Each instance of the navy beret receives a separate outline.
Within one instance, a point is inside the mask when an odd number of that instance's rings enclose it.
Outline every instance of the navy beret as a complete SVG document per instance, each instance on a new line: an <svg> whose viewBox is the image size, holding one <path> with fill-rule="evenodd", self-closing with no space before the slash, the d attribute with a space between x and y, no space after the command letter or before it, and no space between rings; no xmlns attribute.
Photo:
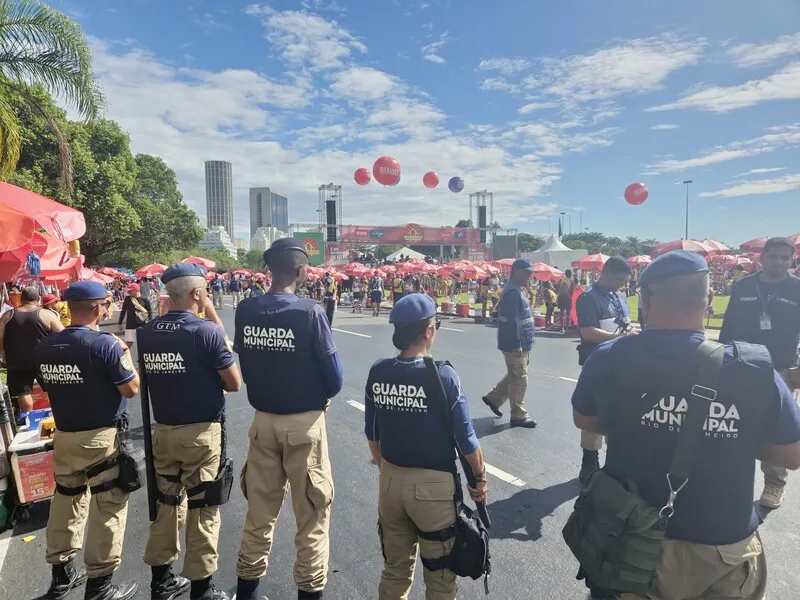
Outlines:
<svg viewBox="0 0 800 600"><path fill-rule="evenodd" d="M388 321L396 326L402 326L412 324L435 316L437 308L434 300L429 296L425 294L413 293L402 298L396 303L391 311Z"/></svg>
<svg viewBox="0 0 800 600"><path fill-rule="evenodd" d="M202 265L191 263L186 263L182 262L171 265L166 269L161 277L161 281L165 284L177 278L189 276L195 276L204 277L206 273L206 269Z"/></svg>
<svg viewBox="0 0 800 600"><path fill-rule="evenodd" d="M88 281L80 281L71 285L64 293L64 299L68 301L79 301L88 300L107 299L108 291L104 285L98 282Z"/></svg>
<svg viewBox="0 0 800 600"><path fill-rule="evenodd" d="M709 272L708 264L704 257L696 253L682 250L674 250L666 253L658 257L645 269L640 278L639 285L643 287L651 283L701 272Z"/></svg>
<svg viewBox="0 0 800 600"><path fill-rule="evenodd" d="M264 264L269 264L269 257L280 252L288 250L296 250L302 252L308 259L308 253L303 243L299 240L292 237L285 238L281 238L272 243L270 248L265 251L263 255Z"/></svg>
<svg viewBox="0 0 800 600"><path fill-rule="evenodd" d="M532 272L533 268L531 262L527 259L520 258L516 260L512 265L512 270L526 270Z"/></svg>

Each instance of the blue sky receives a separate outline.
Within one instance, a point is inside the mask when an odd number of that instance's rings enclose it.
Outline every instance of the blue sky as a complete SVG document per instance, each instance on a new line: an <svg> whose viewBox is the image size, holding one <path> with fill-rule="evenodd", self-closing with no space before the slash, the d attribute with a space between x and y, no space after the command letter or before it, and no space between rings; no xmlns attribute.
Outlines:
<svg viewBox="0 0 800 600"><path fill-rule="evenodd" d="M234 167L236 233L248 233L247 188L268 185L289 194L291 222L316 223L317 186L330 181L344 185L344 223L386 225L412 221L430 225L451 225L468 214L468 193L485 189L495 193L495 218L502 226L546 234L552 215L571 212L573 231L578 231L581 211L583 226L611 235L655 237L664 241L683 237L685 189L674 182L692 178L690 238L714 238L733 245L761 235L791 234L800 228L800 5L795 0L675 0L655 3L630 0L544 2L537 0L278 0L258 4L204 0L108 0L55 0L52 5L78 19L91 39L97 72L109 96L109 115L130 132L134 150L161 155L178 174L185 200L204 217L203 160L230 160ZM398 158L404 177L397 187L355 186L352 172L385 154ZM631 208L621 198L625 187L636 180L647 184L651 194L646 204ZM424 188L420 179L426 170L436 170L443 181L435 191ZM445 180L459 174L467 183L461 195L448 192Z"/></svg>

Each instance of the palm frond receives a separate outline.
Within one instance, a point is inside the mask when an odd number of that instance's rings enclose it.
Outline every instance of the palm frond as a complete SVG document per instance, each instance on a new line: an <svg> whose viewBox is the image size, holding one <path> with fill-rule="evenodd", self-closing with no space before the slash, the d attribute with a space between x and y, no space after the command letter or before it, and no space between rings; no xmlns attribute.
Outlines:
<svg viewBox="0 0 800 600"><path fill-rule="evenodd" d="M6 98L0 95L0 179L5 180L13 173L20 157L22 140L21 137L21 125L13 106L9 104Z"/></svg>
<svg viewBox="0 0 800 600"><path fill-rule="evenodd" d="M100 115L105 107L105 98L93 74L91 52L82 29L65 15L51 8L38 0L0 0L0 72L11 78L24 83L41 83L54 95L74 106L83 118L92 119Z"/></svg>

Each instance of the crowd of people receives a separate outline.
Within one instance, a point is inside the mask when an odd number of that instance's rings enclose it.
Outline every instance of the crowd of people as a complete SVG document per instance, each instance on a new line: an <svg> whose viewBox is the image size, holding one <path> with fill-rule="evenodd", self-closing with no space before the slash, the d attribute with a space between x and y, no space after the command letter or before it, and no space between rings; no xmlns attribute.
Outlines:
<svg viewBox="0 0 800 600"><path fill-rule="evenodd" d="M60 599L85 582L87 600L129 600L138 584L111 581L121 562L129 494L142 485L130 458L124 422L128 401L146 385L155 421L151 450L156 510L143 560L152 568L151 598L166 600L188 592L192 600L224 600L229 596L212 584L218 567L219 507L230 497L234 466L226 454L225 397L247 383L247 397L255 412L249 435L249 452L239 479L248 505L236 567L238 600L254 599L266 571L277 517L289 488L297 526L294 576L298 598L322 598L330 564L330 517L334 494L324 414L343 386L343 369L331 334L331 308L342 292L331 273L307 286L308 256L303 245L290 238L277 240L264 256L271 278L208 278L203 267L185 262L170 266L161 277L128 285L119 316L123 340L100 329L112 305L107 286L84 280L64 291L69 321L65 327L55 300L30 287L20 290L20 306L0 317L0 343L8 367L10 391L20 411L30 408L33 380L47 390L56 423L53 457L56 486L47 527L47 560L53 567L48 597ZM583 368L571 401L584 455L578 479L584 487L563 533L594 598L677 600L692 598L764 598L767 564L752 500L756 460L761 462L766 482L758 503L773 510L784 502L788 470L800 468L800 357L800 280L789 273L796 248L785 238L772 238L763 249L759 271L735 283L718 344L704 338L704 319L712 293L708 263L697 254L675 250L656 259L637 279L642 308L640 328L632 324L624 292L633 272L624 259L613 256L575 305L579 333L578 362ZM419 550L427 598L455 599L457 574L477 577L489 571L488 555L468 573L461 569L464 552L480 554L485 532L479 516L463 511L455 457L461 454L469 471L468 495L482 507L489 487L481 448L473 428L467 397L452 366L430 360L440 322L436 298L451 294L459 280L413 275L349 279L348 294L370 300L374 312L391 293L392 341L400 354L374 363L365 385L365 442L379 470L378 519L384 565L376 597L384 600L408 597ZM540 293L546 306L569 312L578 282L569 271L560 282L534 284L532 263L519 258L508 274L468 283L478 300L493 305L506 374L481 400L499 418L508 401L511 427L536 428L524 403L535 334L533 307ZM227 290L238 308L232 345L217 312ZM173 573L180 529L185 527L187 551L183 575ZM83 546L86 571L78 571L72 561ZM605 442L608 454L602 467L599 452ZM130 351L137 344L138 370ZM83 523L90 524L83 544Z"/></svg>

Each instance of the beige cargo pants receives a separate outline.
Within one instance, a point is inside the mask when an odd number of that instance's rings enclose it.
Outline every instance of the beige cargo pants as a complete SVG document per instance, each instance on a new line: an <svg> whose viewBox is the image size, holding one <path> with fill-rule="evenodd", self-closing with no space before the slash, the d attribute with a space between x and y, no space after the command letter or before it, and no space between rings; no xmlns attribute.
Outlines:
<svg viewBox="0 0 800 600"><path fill-rule="evenodd" d="M723 546L700 545L678 540L667 540L664 545L661 560L657 570L654 590L646 596L623 594L620 600L721 600L728 599L759 600L764 599L767 579L766 560L759 534L755 534L737 543Z"/></svg>
<svg viewBox="0 0 800 600"><path fill-rule="evenodd" d="M788 469L761 462L761 469L764 475L765 484L781 487L785 487L788 480ZM791 388L788 372L784 370L779 373L787 385ZM793 395L796 402L800 400L800 390L793 390Z"/></svg>
<svg viewBox="0 0 800 600"><path fill-rule="evenodd" d="M273 540L274 529L287 489L287 484L291 486L291 499L297 527L295 539L296 553L294 580L299 589L312 592L323 590L327 581L329 562L329 523L334 491L329 459L324 411L316 411L287 415L270 414L256 411L249 433L249 449L243 481L248 501L248 507L237 564L237 577L252 580L265 576Z"/></svg>
<svg viewBox="0 0 800 600"><path fill-rule="evenodd" d="M126 522L128 495L115 487L94 495L89 491L73 496L62 495L57 490L52 500L46 530L47 552L46 561L51 564L61 564L72 560L83 545L83 530L88 521L84 558L88 578L95 578L109 575L119 568ZM86 485L93 486L115 479L120 472L117 466L106 470L91 479L87 479L87 470L114 455L118 449L117 429L112 427L80 432L56 431L53 443L53 463L55 482L63 486L73 488Z"/></svg>
<svg viewBox="0 0 800 600"><path fill-rule="evenodd" d="M180 506L173 506L159 502L157 517L150 527L149 537L144 556L144 563L154 566L168 565L176 561L180 551L180 530L186 525L186 554L184 562L183 576L191 580L202 580L217 572L218 553L217 548L221 521L218 506L186 510L186 501L193 498L187 498ZM218 474L221 458L221 424L216 421L178 426L156 425L153 435L153 456L158 488L164 494L177 495L204 482L213 480ZM179 475L181 479L180 483L168 481L159 475Z"/></svg>
<svg viewBox="0 0 800 600"><path fill-rule="evenodd" d="M412 586L418 551L425 558L438 558L449 554L453 544L453 538L445 542L422 539L418 535L418 531L433 532L446 528L455 522L456 516L453 498L455 486L452 474L434 470L405 468L383 461L381 466L379 500L379 524L384 560L384 564L379 587L379 600L407 600ZM426 600L452 600L456 598L456 575L448 570L431 571L423 569Z"/></svg>
<svg viewBox="0 0 800 600"><path fill-rule="evenodd" d="M515 420L523 420L528 417L528 413L524 406L524 398L528 383L528 370L530 359L529 352L503 352L507 369L507 373L497 384L493 390L485 396L493 406L500 408L508 399L510 406L510 419Z"/></svg>

